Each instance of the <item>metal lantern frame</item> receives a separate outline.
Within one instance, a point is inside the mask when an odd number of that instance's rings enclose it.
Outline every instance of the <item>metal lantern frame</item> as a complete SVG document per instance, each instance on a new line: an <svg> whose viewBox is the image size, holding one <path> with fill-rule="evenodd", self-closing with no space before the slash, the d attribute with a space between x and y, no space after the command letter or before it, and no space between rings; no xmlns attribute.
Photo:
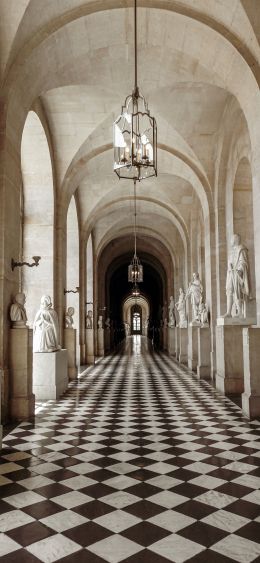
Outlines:
<svg viewBox="0 0 260 563"><path fill-rule="evenodd" d="M147 103L143 95L140 93L137 81L137 0L134 0L134 27L135 79L134 88L132 94L127 96L121 110L121 114L117 118L114 123L114 170L119 178L130 179L136 181L140 181L157 175L157 126L155 118L151 116Z"/></svg>

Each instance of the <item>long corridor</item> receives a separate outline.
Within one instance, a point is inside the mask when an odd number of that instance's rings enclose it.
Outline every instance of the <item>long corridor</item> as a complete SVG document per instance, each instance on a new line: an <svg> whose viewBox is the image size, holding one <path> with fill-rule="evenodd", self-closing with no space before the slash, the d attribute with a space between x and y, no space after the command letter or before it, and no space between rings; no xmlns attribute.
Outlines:
<svg viewBox="0 0 260 563"><path fill-rule="evenodd" d="M206 563L249 563L260 560L260 422L249 422L243 417L239 408L217 392L206 382L199 382L193 375L167 356L149 351L147 340L137 336L128 338L126 348L115 355L104 358L70 385L68 392L58 401L49 401L39 407L34 423L22 423L5 437L0 466L1 499L0 504L0 561L26 563L51 563L55 561L74 563L166 563L170 561L180 563L188 561Z"/></svg>

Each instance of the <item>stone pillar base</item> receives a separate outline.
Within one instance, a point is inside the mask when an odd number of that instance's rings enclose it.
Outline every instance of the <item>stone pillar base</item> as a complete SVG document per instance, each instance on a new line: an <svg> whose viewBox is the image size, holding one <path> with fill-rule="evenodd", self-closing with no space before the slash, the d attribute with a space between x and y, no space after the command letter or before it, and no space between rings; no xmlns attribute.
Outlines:
<svg viewBox="0 0 260 563"><path fill-rule="evenodd" d="M260 417L260 327L243 328L243 348L244 370L244 378L245 388L242 397L242 410L249 418Z"/></svg>
<svg viewBox="0 0 260 563"><path fill-rule="evenodd" d="M168 346L168 328L164 323L163 328L163 350L166 351Z"/></svg>
<svg viewBox="0 0 260 563"><path fill-rule="evenodd" d="M188 327L188 366L191 370L196 371L197 371L198 359L198 326L190 324Z"/></svg>
<svg viewBox="0 0 260 563"><path fill-rule="evenodd" d="M200 379L211 379L211 332L209 327L199 327L198 330L198 357L197 374Z"/></svg>
<svg viewBox="0 0 260 563"><path fill-rule="evenodd" d="M86 364L93 364L95 363L94 346L94 333L93 329L88 328L87 330L86 328Z"/></svg>
<svg viewBox="0 0 260 563"><path fill-rule="evenodd" d="M110 329L108 328L106 328L104 333L105 341L105 351L108 352L110 351Z"/></svg>
<svg viewBox="0 0 260 563"><path fill-rule="evenodd" d="M243 326L225 325L221 326L216 326L216 388L224 394L241 394L244 390L244 377L243 354L243 343L242 334Z"/></svg>
<svg viewBox="0 0 260 563"><path fill-rule="evenodd" d="M9 350L10 358L10 409L12 419L18 421L26 420L34 416L35 408L35 398L32 392L32 330L25 326L21 328L14 328L10 329L10 346Z"/></svg>
<svg viewBox="0 0 260 563"><path fill-rule="evenodd" d="M168 351L169 355L171 355L175 356L176 354L176 344L175 331L178 330L174 327L168 327Z"/></svg>
<svg viewBox="0 0 260 563"><path fill-rule="evenodd" d="M178 358L180 363L187 365L188 361L188 328L182 328L178 327L179 335L179 358Z"/></svg>
<svg viewBox="0 0 260 563"><path fill-rule="evenodd" d="M67 350L63 349L55 352L47 353L33 353L33 390L35 394L36 400L45 400L58 399L68 387L68 359Z"/></svg>
<svg viewBox="0 0 260 563"><path fill-rule="evenodd" d="M100 357L104 356L104 329L102 328L98 328L98 335L97 333L98 339L98 356Z"/></svg>
<svg viewBox="0 0 260 563"><path fill-rule="evenodd" d="M76 333L77 333L76 329L71 328L67 328L65 329L64 330L64 344L68 354L68 375L70 380L76 379L77 377L78 369L77 371L76 358Z"/></svg>

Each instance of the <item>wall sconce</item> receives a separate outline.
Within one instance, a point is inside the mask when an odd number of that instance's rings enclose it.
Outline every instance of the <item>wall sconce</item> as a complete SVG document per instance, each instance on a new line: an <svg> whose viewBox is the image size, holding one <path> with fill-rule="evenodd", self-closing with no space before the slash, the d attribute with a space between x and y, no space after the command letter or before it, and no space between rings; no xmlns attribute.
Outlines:
<svg viewBox="0 0 260 563"><path fill-rule="evenodd" d="M23 262L16 262L12 257L11 264L12 271L17 267L21 267L25 265L29 267L33 267L35 266L37 267L41 258L40 256L34 256L31 258L35 261L33 263Z"/></svg>
<svg viewBox="0 0 260 563"><path fill-rule="evenodd" d="M79 293L79 289L81 288L77 287L76 286L76 290L68 290L64 289L64 295L67 293Z"/></svg>

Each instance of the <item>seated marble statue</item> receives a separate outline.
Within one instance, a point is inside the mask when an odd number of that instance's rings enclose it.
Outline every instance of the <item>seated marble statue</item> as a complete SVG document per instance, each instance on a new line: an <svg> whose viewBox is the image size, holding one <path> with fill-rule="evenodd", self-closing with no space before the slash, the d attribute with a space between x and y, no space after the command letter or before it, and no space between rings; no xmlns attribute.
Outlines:
<svg viewBox="0 0 260 563"><path fill-rule="evenodd" d="M58 318L57 313L53 310L50 296L43 295L41 299L41 303L40 308L35 317L33 328L33 351L36 352L44 352L42 353L54 352L60 349L59 340L59 329Z"/></svg>
<svg viewBox="0 0 260 563"><path fill-rule="evenodd" d="M15 295L14 302L11 306L10 311L10 318L12 322L12 326L15 328L22 328L26 326L27 321L27 317L25 307L24 307L26 299L25 294L21 292Z"/></svg>
<svg viewBox="0 0 260 563"><path fill-rule="evenodd" d="M93 327L93 314L92 310L88 310L87 312L86 319L86 329L92 329Z"/></svg>
<svg viewBox="0 0 260 563"><path fill-rule="evenodd" d="M65 314L65 327L68 328L72 328L74 323L73 314L74 316L75 311L74 307L68 307L68 309L66 313Z"/></svg>
<svg viewBox="0 0 260 563"><path fill-rule="evenodd" d="M201 299L201 302L199 306L199 319L201 326L209 326L209 314L208 309L206 303L204 303Z"/></svg>

